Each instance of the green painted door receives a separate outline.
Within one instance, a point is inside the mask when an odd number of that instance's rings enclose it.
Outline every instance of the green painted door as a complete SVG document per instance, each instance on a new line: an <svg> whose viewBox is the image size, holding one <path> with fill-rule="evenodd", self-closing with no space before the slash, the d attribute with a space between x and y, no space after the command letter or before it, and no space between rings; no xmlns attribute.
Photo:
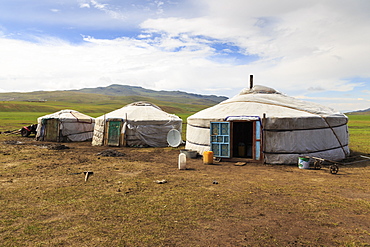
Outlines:
<svg viewBox="0 0 370 247"><path fill-rule="evenodd" d="M122 121L108 121L108 145L111 146L119 146L120 144L120 143L121 125Z"/></svg>

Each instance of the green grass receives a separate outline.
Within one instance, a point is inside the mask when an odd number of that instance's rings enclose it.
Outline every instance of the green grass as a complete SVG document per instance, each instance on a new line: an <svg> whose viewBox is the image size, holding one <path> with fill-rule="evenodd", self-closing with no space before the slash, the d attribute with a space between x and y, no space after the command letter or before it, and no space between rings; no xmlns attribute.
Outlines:
<svg viewBox="0 0 370 247"><path fill-rule="evenodd" d="M127 156L122 158L95 156L106 147L93 147L88 143L76 144L70 143L71 149L66 151L53 151L30 145L7 145L3 141L15 139L13 136L0 135L0 184L2 188L0 195L0 246L88 246L174 246L222 246L213 239L229 241L224 246L368 246L369 230L366 224L369 220L369 167L341 167L340 174L334 176L323 170L302 170L292 166L271 166L248 164L242 167L226 164L203 166L201 159L189 160L187 165L192 169L181 171L176 170L177 149L169 148L157 149L153 148L143 149L121 148ZM350 115L349 122L351 149L368 154L370 117ZM10 130L19 127L21 123L34 123L38 117L52 112L0 112L0 128L6 123ZM88 170L94 171L93 177L85 184L82 175L73 175L73 173ZM169 183L159 185L152 181L165 178ZM104 114L100 112L86 112L91 116L96 117ZM183 113L178 115L186 120L188 114ZM214 178L221 184L212 185Z"/></svg>
<svg viewBox="0 0 370 247"><path fill-rule="evenodd" d="M62 109L71 109L83 112L104 112L114 110L118 103L112 102L108 102L103 105L99 105L97 101L97 103L82 102L64 101L66 102L60 101L36 102L12 101L0 102L0 112L48 112L50 113L58 111Z"/></svg>
<svg viewBox="0 0 370 247"><path fill-rule="evenodd" d="M1 132L11 130L17 130L23 127L24 126L26 126L37 123L37 118L51 113L53 112L0 112L0 130ZM104 114L105 113L98 113L94 112L96 113L84 113L92 117L97 117Z"/></svg>
<svg viewBox="0 0 370 247"><path fill-rule="evenodd" d="M0 131L4 131L20 129L24 126L26 126L37 123L37 118L46 114L48 114L44 112L0 112Z"/></svg>
<svg viewBox="0 0 370 247"><path fill-rule="evenodd" d="M292 166L266 166L249 164L242 167L234 166L230 163L212 166L204 166L201 160L190 160L188 164L192 169L181 171L176 170L177 150L171 148L157 149L119 149L127 154L125 158L104 157L98 158L95 154L100 148L92 152L88 144L68 144L73 148L68 151L54 151L37 148L33 145L4 145L5 136L1 136L0 149L10 155L2 155L2 163L0 167L2 191L0 195L0 230L1 246L347 246L350 242L359 247L368 240L369 233L367 228L369 205L367 198L369 187L365 186L369 178L368 169L360 168L343 169L341 175L335 176L316 170L304 171ZM75 175L71 173L90 169L96 173L86 184L82 175ZM169 182L159 185L152 181L164 178ZM213 239L221 240L226 238L224 243L216 243ZM214 179L220 181L218 185L211 184ZM30 158L25 162L24 157Z"/></svg>
<svg viewBox="0 0 370 247"><path fill-rule="evenodd" d="M60 91L46 92L41 91L29 93L7 93L1 94L3 101L0 101L0 132L17 130L25 126L38 123L36 118L65 109L72 109L88 115L92 117L97 117L122 107L128 104L139 101L145 101L150 102L158 106L163 110L169 113L179 116L183 121L183 129L182 127L183 138L185 138L186 124L187 117L201 110L210 106L215 103L209 100L193 98L184 98L173 96L160 97L154 98L147 96L118 96L84 93L78 92Z"/></svg>
<svg viewBox="0 0 370 247"><path fill-rule="evenodd" d="M135 97L131 96L125 97L115 97L111 99L107 96L100 96L95 102L90 102L91 99L72 97L66 101L58 101L34 102L28 102L6 101L0 102L0 132L4 131L20 129L21 127L37 123L37 118L49 114L65 109L72 109L88 115L92 117L97 117L122 107L130 103L141 100L148 101L148 99L143 97ZM168 113L175 114L180 117L185 124L188 117L196 112L208 107L204 105L172 103L162 101L153 99L154 100L149 101L158 106Z"/></svg>
<svg viewBox="0 0 370 247"><path fill-rule="evenodd" d="M4 93L0 95L3 101L0 101L0 112L11 112L15 111L22 112L54 112L63 109L71 109L79 111L83 113L90 112L109 112L122 107L133 102L141 101L145 101L153 103L160 107L167 112L176 114L181 113L193 113L212 105L216 104L215 102L203 99L192 98L172 96L161 97L139 96L141 95L127 96L117 96L66 91L53 91L51 92L14 93Z"/></svg>
<svg viewBox="0 0 370 247"><path fill-rule="evenodd" d="M348 125L350 137L350 149L354 152L358 152L366 154L370 154L370 115L348 115L349 121Z"/></svg>

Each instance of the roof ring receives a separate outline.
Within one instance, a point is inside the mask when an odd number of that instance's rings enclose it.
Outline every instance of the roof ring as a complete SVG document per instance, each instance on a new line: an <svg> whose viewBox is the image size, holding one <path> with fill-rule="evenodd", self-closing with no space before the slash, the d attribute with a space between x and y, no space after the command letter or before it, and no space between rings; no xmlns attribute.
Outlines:
<svg viewBox="0 0 370 247"><path fill-rule="evenodd" d="M128 106L151 106L157 109L162 110L161 108L156 105L149 102L141 101L137 101L139 102L135 102L127 105Z"/></svg>
<svg viewBox="0 0 370 247"><path fill-rule="evenodd" d="M279 94L279 92L272 88L265 86L260 85L256 85L251 88L245 88L239 93L240 95L245 94L255 94L259 93L264 94Z"/></svg>

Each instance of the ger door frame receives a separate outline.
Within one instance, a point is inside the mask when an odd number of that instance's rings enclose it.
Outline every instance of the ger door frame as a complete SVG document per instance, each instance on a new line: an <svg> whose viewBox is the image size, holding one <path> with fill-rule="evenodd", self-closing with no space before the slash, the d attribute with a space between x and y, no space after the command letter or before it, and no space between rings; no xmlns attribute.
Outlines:
<svg viewBox="0 0 370 247"><path fill-rule="evenodd" d="M263 154L263 138L262 123L260 117L253 117L240 116L236 117L229 117L225 119L227 121L211 122L210 133L210 147L213 152L215 157L222 158L235 158L250 159L259 162L263 162L264 159ZM241 147L237 146L242 143ZM244 154L243 151L243 144L244 146Z"/></svg>

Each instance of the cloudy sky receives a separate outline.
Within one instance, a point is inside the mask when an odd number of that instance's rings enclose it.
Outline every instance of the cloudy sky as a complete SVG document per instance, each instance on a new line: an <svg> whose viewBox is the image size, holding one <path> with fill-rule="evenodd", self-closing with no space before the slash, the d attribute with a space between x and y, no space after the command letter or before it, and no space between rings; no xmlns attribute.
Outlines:
<svg viewBox="0 0 370 247"><path fill-rule="evenodd" d="M61 90L122 84L137 86L157 90L179 90L193 93L222 95L232 97L249 84L249 75L254 74L254 83L271 87L291 96L323 104L343 112L370 108L370 0L258 0L48 0L0 0L0 92L24 92L40 90Z"/></svg>

